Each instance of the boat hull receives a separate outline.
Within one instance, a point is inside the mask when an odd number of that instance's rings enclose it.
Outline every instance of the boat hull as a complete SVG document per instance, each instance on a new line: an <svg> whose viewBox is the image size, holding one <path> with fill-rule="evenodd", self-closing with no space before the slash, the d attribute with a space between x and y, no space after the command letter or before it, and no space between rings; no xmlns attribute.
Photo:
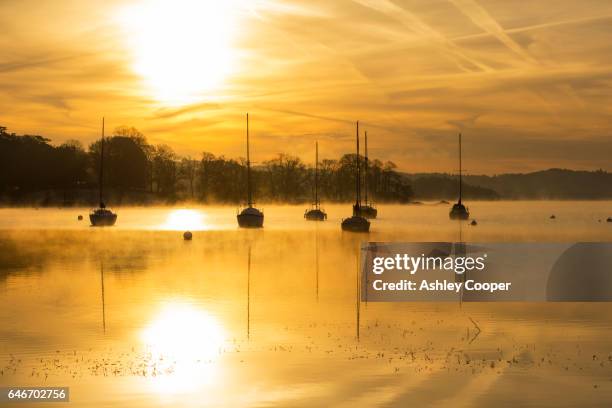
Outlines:
<svg viewBox="0 0 612 408"><path fill-rule="evenodd" d="M249 207L244 210L239 214L237 216L237 220L240 228L263 228L264 217L263 213L253 207Z"/></svg>
<svg viewBox="0 0 612 408"><path fill-rule="evenodd" d="M313 221L323 221L327 219L327 214L323 211L319 209L312 209L305 212L304 217L306 220Z"/></svg>
<svg viewBox="0 0 612 408"><path fill-rule="evenodd" d="M117 214L113 213L109 211L105 212L100 212L96 211L89 215L91 226L111 226L115 225L117 218Z"/></svg>
<svg viewBox="0 0 612 408"><path fill-rule="evenodd" d="M377 209L373 207L368 205L363 205L365 206L360 206L358 209L354 207L354 216L359 216L363 217L367 219L375 219L377 216Z"/></svg>
<svg viewBox="0 0 612 408"><path fill-rule="evenodd" d="M343 220L341 224L342 231L355 232L369 232L370 226L370 222L366 218L359 216L354 216Z"/></svg>
<svg viewBox="0 0 612 408"><path fill-rule="evenodd" d="M455 203L457 204L454 204L450 212L449 213L449 217L450 219L459 220L465 220L469 219L470 214L466 207L463 204L459 203Z"/></svg>

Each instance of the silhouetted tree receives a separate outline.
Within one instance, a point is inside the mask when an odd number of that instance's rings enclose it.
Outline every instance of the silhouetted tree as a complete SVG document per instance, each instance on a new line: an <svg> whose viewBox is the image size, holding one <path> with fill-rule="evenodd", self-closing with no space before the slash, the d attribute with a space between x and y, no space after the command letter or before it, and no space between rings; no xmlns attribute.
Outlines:
<svg viewBox="0 0 612 408"><path fill-rule="evenodd" d="M129 192L144 194L169 201L185 198L197 199L203 202L241 203L246 201L246 163L243 158L231 159L205 152L200 161L178 156L168 145L150 145L143 134L133 127L121 126L105 142L105 185L107 193L122 197ZM78 141L70 140L58 146L52 145L49 139L38 135L16 135L0 125L0 200L11 202L24 201L36 194L38 202L49 203L61 196L74 196L79 190L90 191L81 195L91 201L95 195L90 193L97 187L100 164L100 141L93 142L86 152ZM467 199L529 198L582 199L612 198L612 174L605 171L574 171L560 168L526 174L507 174L496 176L480 176L468 175L464 176L463 193ZM369 162L368 176L369 196L376 202L394 201L405 202L414 198L429 199L455 199L458 190L456 177L445 174L425 174L415 175L401 174L393 162L382 162L374 157ZM251 168L254 200L275 200L287 202L311 201L313 185L313 167L306 165L297 157L284 153ZM322 201L354 201L356 154L345 154L337 160L321 159L319 166L319 193ZM360 162L363 167L365 163L361 156Z"/></svg>
<svg viewBox="0 0 612 408"><path fill-rule="evenodd" d="M118 190L121 201L125 192L129 190L144 190L146 186L148 164L146 155L142 147L133 138L122 136L115 136L105 139L104 163L105 173L105 178L104 182L106 188ZM90 145L89 149L91 160L95 169L96 179L97 181L100 169L100 155L101 141L99 140Z"/></svg>
<svg viewBox="0 0 612 408"><path fill-rule="evenodd" d="M176 199L177 185L178 178L177 175L177 156L169 146L165 145L158 145L155 149L153 157L153 175L157 188L156 192L162 196L173 200Z"/></svg>
<svg viewBox="0 0 612 408"><path fill-rule="evenodd" d="M13 133L8 133L6 127L0 127L0 193L18 199L26 194L35 191L54 189L60 191L75 187L87 181L85 154L80 146L74 143L67 143L59 147L55 147L49 144L50 140L38 135L27 135L19 136Z"/></svg>
<svg viewBox="0 0 612 408"><path fill-rule="evenodd" d="M222 156L217 157L210 153L205 152L200 163L198 172L199 178L200 197L205 202L209 202L213 201L237 203L243 201L246 196L246 164L244 160L239 161L232 159L226 159ZM252 180L254 185L258 182L254 176Z"/></svg>
<svg viewBox="0 0 612 408"><path fill-rule="evenodd" d="M310 185L306 182L308 178L306 168L303 162L297 157L284 154L279 154L277 158L263 162L263 178L267 187L267 192L266 196L272 199L287 202L293 202L297 200L303 200L307 195L308 190L303 189Z"/></svg>
<svg viewBox="0 0 612 408"><path fill-rule="evenodd" d="M186 157L181 159L179 167L179 174L180 178L186 181L188 188L190 197L192 200L195 196L195 192L194 187L197 174L197 170L198 162L194 160L189 157Z"/></svg>

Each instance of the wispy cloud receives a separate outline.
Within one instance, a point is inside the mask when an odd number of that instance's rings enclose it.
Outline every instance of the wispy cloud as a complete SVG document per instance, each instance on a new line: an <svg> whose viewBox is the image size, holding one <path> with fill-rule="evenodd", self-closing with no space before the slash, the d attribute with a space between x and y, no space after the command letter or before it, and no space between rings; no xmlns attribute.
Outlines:
<svg viewBox="0 0 612 408"><path fill-rule="evenodd" d="M455 58L459 66L466 69L472 69L475 67L484 71L489 71L490 67L471 57L464 50L457 46L450 40L421 19L416 15L408 10L400 7L388 0L354 0L359 4L385 14L391 18L396 19L402 23L406 29L412 31L423 40L428 41L443 49L450 55ZM466 61L469 65L466 66Z"/></svg>
<svg viewBox="0 0 612 408"><path fill-rule="evenodd" d="M452 170L456 130L464 131L469 171L489 173L546 167L612 168L609 160L612 105L612 3L594 0L535 3L520 8L504 0L453 0L449 2L370 0L356 0L342 3L317 0L235 2L239 19L231 45L236 62L218 89L184 105L167 105L157 100L150 84L133 69L133 49L117 21L117 14L127 4L141 0L43 3L32 0L6 0L0 3L3 34L0 38L0 124L20 133L43 133L59 143L74 137L87 144L97 137L99 117L105 115L110 126L129 125L139 127L153 143L168 143L181 153L195 156L206 150L229 156L243 155L244 112L250 111L257 159L265 160L283 149L310 160L314 138L323 140L326 158L351 150L355 119L369 130L371 149L379 158L396 162L400 168L413 171ZM212 55L205 63L216 64ZM178 67L189 61L176 61Z"/></svg>

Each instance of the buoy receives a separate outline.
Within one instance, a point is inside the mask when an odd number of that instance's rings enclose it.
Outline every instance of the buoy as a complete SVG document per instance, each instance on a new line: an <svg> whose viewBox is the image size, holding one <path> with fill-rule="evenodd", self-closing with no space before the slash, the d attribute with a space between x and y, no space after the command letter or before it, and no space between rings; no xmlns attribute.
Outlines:
<svg viewBox="0 0 612 408"><path fill-rule="evenodd" d="M476 220L472 220L470 224L471 226L475 226L477 225L477 221Z"/></svg>
<svg viewBox="0 0 612 408"><path fill-rule="evenodd" d="M608 217L607 220L607 222L612 222L612 217Z"/></svg>
<svg viewBox="0 0 612 408"><path fill-rule="evenodd" d="M83 216L82 215L78 215L78 217L77 217L79 221L83 220Z"/></svg>
<svg viewBox="0 0 612 408"><path fill-rule="evenodd" d="M549 217L551 219L556 219L556 217L554 214Z"/></svg>
<svg viewBox="0 0 612 408"><path fill-rule="evenodd" d="M183 236L184 240L192 240L192 233L189 231L185 231L187 232L184 232Z"/></svg>

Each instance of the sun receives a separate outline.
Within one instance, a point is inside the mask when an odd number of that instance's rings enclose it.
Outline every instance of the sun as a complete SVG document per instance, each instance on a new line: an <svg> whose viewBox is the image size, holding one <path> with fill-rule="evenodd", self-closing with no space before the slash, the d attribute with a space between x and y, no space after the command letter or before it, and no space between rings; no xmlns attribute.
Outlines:
<svg viewBox="0 0 612 408"><path fill-rule="evenodd" d="M236 54L232 46L236 32L240 7L239 0L145 0L121 9L118 17L132 56L132 68L144 81L149 91L156 100L166 105L183 105L207 99L222 86L225 80L233 70Z"/></svg>

